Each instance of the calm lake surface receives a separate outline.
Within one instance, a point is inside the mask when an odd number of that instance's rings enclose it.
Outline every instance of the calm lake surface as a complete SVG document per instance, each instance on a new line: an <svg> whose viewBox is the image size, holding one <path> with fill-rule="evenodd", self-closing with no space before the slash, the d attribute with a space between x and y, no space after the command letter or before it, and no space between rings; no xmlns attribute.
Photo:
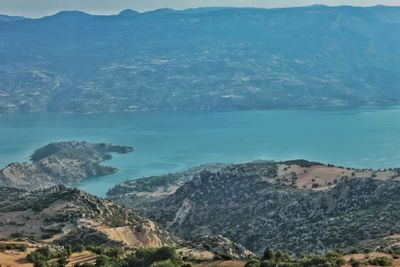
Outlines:
<svg viewBox="0 0 400 267"><path fill-rule="evenodd" d="M92 142L108 142L116 144L134 146L135 152L123 155L114 154L113 159L104 163L121 169L117 174L89 179L80 185L82 189L103 197L107 190L119 182L129 179L178 171L204 163L215 162L237 163L260 159L273 160L285 160L299 158L344 166L380 168L389 167L400 167L400 107L391 109L369 109L312 111L308 110L231 112L211 113L165 112L115 113L84 115L42 113L17 115L0 117L0 168L14 161L28 161L34 150L50 142L65 140L84 140Z"/></svg>

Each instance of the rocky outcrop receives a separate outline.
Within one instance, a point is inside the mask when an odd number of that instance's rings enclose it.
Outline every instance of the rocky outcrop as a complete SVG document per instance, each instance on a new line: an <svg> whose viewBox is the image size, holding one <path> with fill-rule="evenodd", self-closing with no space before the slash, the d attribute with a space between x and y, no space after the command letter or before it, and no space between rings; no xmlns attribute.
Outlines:
<svg viewBox="0 0 400 267"><path fill-rule="evenodd" d="M244 247L220 235L214 236L205 236L198 239L190 243L189 247L196 249L200 251L207 251L211 252L215 255L214 258L231 259L236 259L243 260L248 259L254 255L253 253Z"/></svg>
<svg viewBox="0 0 400 267"><path fill-rule="evenodd" d="M17 187L32 189L53 186L57 184L73 185L88 177L100 176L114 173L118 171L116 168L100 165L101 161L111 159L110 153L114 152L119 153L127 153L133 151L133 148L125 146L117 146L103 143L97 144L75 141L52 143L41 148L35 151L31 157L32 163L11 163L0 171L0 186Z"/></svg>

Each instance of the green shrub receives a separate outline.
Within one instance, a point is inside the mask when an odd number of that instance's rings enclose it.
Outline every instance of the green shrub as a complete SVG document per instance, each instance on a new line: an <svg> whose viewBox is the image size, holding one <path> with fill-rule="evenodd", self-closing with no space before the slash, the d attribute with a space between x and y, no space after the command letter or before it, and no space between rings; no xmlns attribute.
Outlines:
<svg viewBox="0 0 400 267"><path fill-rule="evenodd" d="M227 260L231 260L233 259L232 256L231 256L227 254L222 253L222 254L215 255L213 259L216 260L221 260L225 261Z"/></svg>
<svg viewBox="0 0 400 267"><path fill-rule="evenodd" d="M352 258L351 258L349 262L349 264L353 267L360 267L362 266L361 262Z"/></svg>
<svg viewBox="0 0 400 267"><path fill-rule="evenodd" d="M49 267L47 261L38 261L34 263L33 266L36 267Z"/></svg>
<svg viewBox="0 0 400 267"><path fill-rule="evenodd" d="M276 266L279 267L298 267L299 265L298 263L294 262L282 262L284 263L280 263Z"/></svg>
<svg viewBox="0 0 400 267"><path fill-rule="evenodd" d="M262 267L275 267L277 266L277 262L276 264L275 260L264 260L266 261L262 261L259 266Z"/></svg>
<svg viewBox="0 0 400 267"><path fill-rule="evenodd" d="M33 252L28 255L27 258L30 262L34 263L38 261L48 260L52 258L53 254L50 249L49 247L45 246L37 249Z"/></svg>
<svg viewBox="0 0 400 267"><path fill-rule="evenodd" d="M95 266L88 263L82 263L84 264L78 264L74 266L76 267L91 267Z"/></svg>
<svg viewBox="0 0 400 267"><path fill-rule="evenodd" d="M179 261L179 257L176 253L176 251L174 248L170 247L163 247L156 250L153 257L154 261L158 261L173 260Z"/></svg>
<svg viewBox="0 0 400 267"><path fill-rule="evenodd" d="M383 266L391 266L393 261L391 258L385 257L375 257L377 258L370 259L368 260L368 264L372 265Z"/></svg>
<svg viewBox="0 0 400 267"><path fill-rule="evenodd" d="M248 261L245 265L245 267L259 267L260 265L260 261L256 259L252 259Z"/></svg>
<svg viewBox="0 0 400 267"><path fill-rule="evenodd" d="M65 255L62 255L57 261L57 266L60 267L65 267L67 263L67 259Z"/></svg>
<svg viewBox="0 0 400 267"><path fill-rule="evenodd" d="M270 247L267 247L264 252L263 255L262 260L273 260L275 258L275 254L274 250Z"/></svg>
<svg viewBox="0 0 400 267"><path fill-rule="evenodd" d="M22 244L18 246L15 248L22 252L25 252L27 250L27 246L24 244Z"/></svg>
<svg viewBox="0 0 400 267"><path fill-rule="evenodd" d="M10 236L12 238L20 238L24 237L24 234L19 232L14 232L16 233L11 233Z"/></svg>
<svg viewBox="0 0 400 267"><path fill-rule="evenodd" d="M42 235L41 238L42 239L49 239L53 237L53 234L49 233L46 233Z"/></svg>
<svg viewBox="0 0 400 267"><path fill-rule="evenodd" d="M171 260L166 260L162 261L158 261L152 264L151 267L180 267L181 265L176 263Z"/></svg>
<svg viewBox="0 0 400 267"><path fill-rule="evenodd" d="M291 258L286 252L279 250L275 253L275 257L276 261L281 262L287 262L291 261Z"/></svg>
<svg viewBox="0 0 400 267"><path fill-rule="evenodd" d="M328 253L325 256L315 255L304 257L301 263L302 266L307 267L341 267L345 262L341 255L335 252L332 252Z"/></svg>
<svg viewBox="0 0 400 267"><path fill-rule="evenodd" d="M103 255L101 255L97 257L95 266L98 267L106 267L110 266L111 267L111 261L108 256Z"/></svg>
<svg viewBox="0 0 400 267"><path fill-rule="evenodd" d="M183 262L180 256L177 254L175 249L170 247L164 247L160 248L144 249L137 250L135 254L131 256L126 259L128 266L137 267L145 267L152 266L156 263L163 262L163 264L167 264L173 263L173 266L182 266ZM166 265L164 266L170 266Z"/></svg>
<svg viewBox="0 0 400 267"><path fill-rule="evenodd" d="M57 266L61 267L66 265L67 261L66 259L67 255L68 254L64 251L58 251L50 249L48 246L44 246L37 249L31 253L27 256L27 260L33 263L34 267L47 267L48 265L48 261L52 259L57 259Z"/></svg>
<svg viewBox="0 0 400 267"><path fill-rule="evenodd" d="M27 250L27 246L24 244L0 244L0 252L2 252L6 250L17 250L23 252L25 252Z"/></svg>
<svg viewBox="0 0 400 267"><path fill-rule="evenodd" d="M336 252L330 252L325 255L325 256L328 262L331 263L332 266L337 266L339 267L345 264L345 262L341 254L340 254Z"/></svg>

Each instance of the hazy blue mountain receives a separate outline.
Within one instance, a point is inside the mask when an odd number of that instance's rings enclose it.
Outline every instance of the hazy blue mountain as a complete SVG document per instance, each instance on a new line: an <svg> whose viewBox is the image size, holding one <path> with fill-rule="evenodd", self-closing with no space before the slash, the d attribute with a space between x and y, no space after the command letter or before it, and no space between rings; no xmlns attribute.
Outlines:
<svg viewBox="0 0 400 267"><path fill-rule="evenodd" d="M0 14L0 23L3 22L7 22L21 20L25 19L24 17L18 16L12 16L4 15Z"/></svg>
<svg viewBox="0 0 400 267"><path fill-rule="evenodd" d="M76 11L66 11L40 19L18 20L0 24L0 112L51 110L67 112L86 112L159 109L228 110L332 106L349 105L353 106L368 105L400 104L400 8L379 6L367 8L312 6L303 8L267 9L245 8L203 8L180 11L164 9L141 13L131 10L122 11L119 15L107 16L96 16Z"/></svg>

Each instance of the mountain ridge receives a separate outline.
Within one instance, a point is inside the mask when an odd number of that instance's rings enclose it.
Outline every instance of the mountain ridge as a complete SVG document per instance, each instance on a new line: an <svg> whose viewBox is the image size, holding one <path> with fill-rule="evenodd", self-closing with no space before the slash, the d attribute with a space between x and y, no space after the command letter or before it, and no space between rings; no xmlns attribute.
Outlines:
<svg viewBox="0 0 400 267"><path fill-rule="evenodd" d="M64 13L42 19L16 21L11 23L4 23L0 28L0 32L7 42L0 42L0 113L44 111L82 113L115 111L182 110L213 111L358 106L400 104L400 69L397 63L400 58L398 7L314 7L275 9L263 9L225 8L148 12L127 16L97 16L78 13Z"/></svg>
<svg viewBox="0 0 400 267"><path fill-rule="evenodd" d="M334 5L336 6L321 4L312 4L314 5L309 5L293 7L253 7L249 6L237 7L222 6L210 7L198 7L181 9L167 8L161 8L143 11L139 11L131 8L126 8L114 14L97 14L77 9L65 10L60 11L41 17L34 18L16 15L0 14L0 16L14 18L37 19L35 20L42 19L48 17L54 16L61 13L73 13L75 12L92 16L96 16L103 17L120 15L126 11L133 14L143 14L156 12L161 11L166 11L186 13L202 11L210 12L208 11L234 10L236 9L249 10L283 10L307 8L336 8L338 9L343 8L366 9L385 9L400 10L400 6L392 5L387 5L381 4L366 6L344 5Z"/></svg>
<svg viewBox="0 0 400 267"><path fill-rule="evenodd" d="M126 182L110 191L109 196L115 201L132 208L140 214L159 222L176 235L189 240L205 234L220 234L260 254L267 243L277 249L282 249L294 254L319 253L339 249L345 250L358 246L372 246L400 231L396 222L400 212L396 207L399 200L398 193L400 186L398 169L377 171L353 169L313 163L298 160L283 163L263 162L232 165L211 171L203 170L193 174L187 172L185 179L178 175L170 182L175 185L174 179L186 180L173 190L160 194L164 185L150 186L152 177L143 185L144 180Z"/></svg>

